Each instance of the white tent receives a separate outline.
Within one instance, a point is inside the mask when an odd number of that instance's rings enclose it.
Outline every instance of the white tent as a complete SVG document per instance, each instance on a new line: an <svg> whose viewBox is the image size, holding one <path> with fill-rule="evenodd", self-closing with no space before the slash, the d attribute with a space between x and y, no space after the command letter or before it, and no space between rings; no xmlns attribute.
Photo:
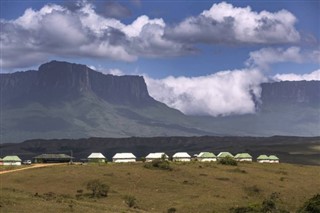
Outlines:
<svg viewBox="0 0 320 213"><path fill-rule="evenodd" d="M166 154L162 152L157 152L159 153L149 153L146 157L146 162L148 162L159 159L162 159L163 157L163 155L166 160L169 158L167 154L166 156Z"/></svg>
<svg viewBox="0 0 320 213"><path fill-rule="evenodd" d="M202 152L197 155L197 160L201 162L204 162L217 161L217 159L216 155L212 154L214 153L208 152Z"/></svg>
<svg viewBox="0 0 320 213"><path fill-rule="evenodd" d="M2 159L3 163L3 165L11 166L14 165L19 165L17 166L21 165L21 161L23 161L17 156L7 156Z"/></svg>
<svg viewBox="0 0 320 213"><path fill-rule="evenodd" d="M136 162L136 156L135 156L131 153L116 153L113 157L113 162L119 163L126 162Z"/></svg>
<svg viewBox="0 0 320 213"><path fill-rule="evenodd" d="M88 161L91 162L105 162L106 158L102 153L91 153L88 157Z"/></svg>
<svg viewBox="0 0 320 213"><path fill-rule="evenodd" d="M188 153L184 152L178 152L174 154L173 157L173 161L191 161L191 157Z"/></svg>

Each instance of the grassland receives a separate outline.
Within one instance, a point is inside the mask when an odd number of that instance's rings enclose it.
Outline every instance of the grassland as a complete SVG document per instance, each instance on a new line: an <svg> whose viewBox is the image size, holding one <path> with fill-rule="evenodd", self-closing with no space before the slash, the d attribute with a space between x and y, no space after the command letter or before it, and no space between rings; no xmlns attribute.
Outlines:
<svg viewBox="0 0 320 213"><path fill-rule="evenodd" d="M64 165L31 169L1 175L0 212L87 212L166 212L170 208L174 208L179 212L229 212L230 207L245 206L260 203L273 192L279 193L279 206L290 212L294 212L308 199L320 191L320 166L307 166L288 164L274 164L242 163L237 166L220 165L216 163L205 163L193 162L183 164L171 163L172 171L143 168L143 163L129 164L80 165ZM110 186L108 197L98 198L92 198L83 195L90 192L86 189L87 182L94 179L98 179ZM129 208L124 201L124 197L128 195L135 196L137 208Z"/></svg>

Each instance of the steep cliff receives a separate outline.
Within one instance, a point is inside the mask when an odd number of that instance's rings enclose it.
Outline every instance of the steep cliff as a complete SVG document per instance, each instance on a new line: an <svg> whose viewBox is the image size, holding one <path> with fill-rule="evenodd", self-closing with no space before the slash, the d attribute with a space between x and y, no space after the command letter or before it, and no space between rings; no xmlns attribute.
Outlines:
<svg viewBox="0 0 320 213"><path fill-rule="evenodd" d="M89 94L94 95L110 103L123 104L137 106L143 106L157 104L155 100L149 96L143 77L139 76L121 76L105 75L91 69L84 65L75 64L64 62L54 61L44 64L39 67L39 71L29 71L10 74L1 74L1 78L0 83L3 96L3 107L19 104L20 105L35 101L44 104L49 104L54 102L75 100L81 96Z"/></svg>
<svg viewBox="0 0 320 213"><path fill-rule="evenodd" d="M42 138L46 139L55 138L111 137L152 136L188 136L211 135L244 135L261 136L282 135L315 136L319 135L320 129L320 81L282 82L266 83L261 85L262 89L261 100L257 101L257 113L253 114L222 117L188 116L153 99L148 93L146 85L142 76L120 76L106 75L95 71L84 65L75 64L64 62L53 61L40 66L38 71L30 71L7 74L0 74L1 98L1 134L2 142L18 142L28 139Z"/></svg>
<svg viewBox="0 0 320 213"><path fill-rule="evenodd" d="M263 104L302 104L320 104L320 81L284 81L282 82L266 83L262 84L262 92L261 97Z"/></svg>

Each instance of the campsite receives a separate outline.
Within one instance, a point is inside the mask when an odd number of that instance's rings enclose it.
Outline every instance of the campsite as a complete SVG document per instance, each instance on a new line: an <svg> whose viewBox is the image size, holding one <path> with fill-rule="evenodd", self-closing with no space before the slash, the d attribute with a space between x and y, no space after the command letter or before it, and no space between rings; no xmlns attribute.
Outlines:
<svg viewBox="0 0 320 213"><path fill-rule="evenodd" d="M320 179L320 167L316 166L298 165L282 163L278 164L267 164L240 162L236 166L224 165L214 162L202 162L192 161L190 162L169 162L170 170L148 167L143 162L129 163L101 163L69 164L62 163L58 165L25 170L1 175L2 188L0 208L1 212L40 212L44 209L48 212L185 212L230 212L230 208L259 205L272 194L276 194L278 198L276 203L277 207L284 209L289 212L295 212L302 206L304 202L319 192L320 182L316 180ZM87 185L89 181L97 180L108 186L108 192L106 197L91 197ZM127 205L130 200L132 206Z"/></svg>

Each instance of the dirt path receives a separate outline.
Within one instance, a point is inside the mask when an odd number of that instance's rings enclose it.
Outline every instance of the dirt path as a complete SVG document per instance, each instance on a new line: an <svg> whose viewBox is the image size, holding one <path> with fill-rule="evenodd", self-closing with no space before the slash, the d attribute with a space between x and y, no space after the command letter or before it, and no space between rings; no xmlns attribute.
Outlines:
<svg viewBox="0 0 320 213"><path fill-rule="evenodd" d="M18 169L8 170L4 171L0 171L0 175L3 174L7 173L16 172L24 170L38 168L51 166L64 165L66 164L64 163L52 163L50 164L34 164L30 166Z"/></svg>

